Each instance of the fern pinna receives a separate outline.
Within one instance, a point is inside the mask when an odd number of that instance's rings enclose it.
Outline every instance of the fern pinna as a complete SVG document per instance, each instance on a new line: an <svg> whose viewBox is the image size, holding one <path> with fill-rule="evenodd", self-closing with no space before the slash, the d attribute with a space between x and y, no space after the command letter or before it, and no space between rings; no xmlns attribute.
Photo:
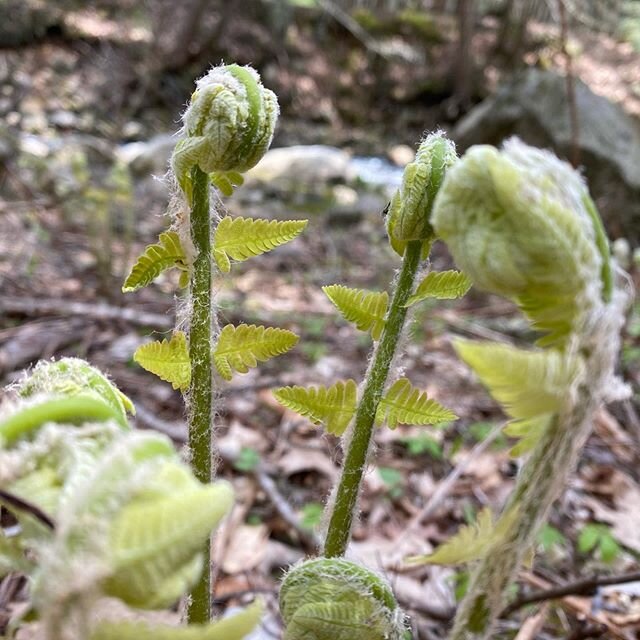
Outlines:
<svg viewBox="0 0 640 640"><path fill-rule="evenodd" d="M471 282L460 272L429 273L416 287L416 281L423 262L428 256L435 237L429 220L434 199L446 170L456 161L455 147L440 132L429 136L420 144L415 161L406 166L402 185L391 201L386 223L392 247L402 257L402 266L392 294L356 289L337 284L323 287L323 291L347 321L354 323L357 328L370 334L375 343L372 361L359 393L355 380L340 381L329 387L286 387L275 391L275 397L284 405L326 428L329 433L340 436L347 433L345 458L342 476L329 509L329 523L324 549L326 557L342 556L346 550L357 505L358 494L369 450L374 427L385 423L392 429L400 423L425 425L451 422L456 416L422 391L413 387L406 378L399 379L385 391L397 347L410 306L428 297L453 299L465 294Z"/></svg>
<svg viewBox="0 0 640 640"><path fill-rule="evenodd" d="M179 187L177 208L182 214L176 216L171 229L160 234L159 242L148 246L133 267L123 286L123 292L134 291L149 284L167 269L175 268L180 271L179 286L188 288L186 302L189 312L186 332L176 330L170 338L142 345L133 356L136 362L186 394L189 406L189 448L195 475L205 483L211 478L212 386L212 366L227 381L236 373L244 373L259 362L284 353L296 344L298 338L291 331L252 325L226 326L215 336L217 324L212 303L212 264L224 273L230 272L232 260L243 261L271 250L297 237L307 225L305 220L273 221L221 215L212 207L209 195L212 185L222 196L230 196L243 181L242 175L260 160L270 145L278 114L276 96L261 84L259 76L253 69L232 64L214 68L200 80L183 117L184 126L172 157L171 169ZM207 547L203 578L191 594L188 615L190 623L206 623L210 614L209 555Z"/></svg>

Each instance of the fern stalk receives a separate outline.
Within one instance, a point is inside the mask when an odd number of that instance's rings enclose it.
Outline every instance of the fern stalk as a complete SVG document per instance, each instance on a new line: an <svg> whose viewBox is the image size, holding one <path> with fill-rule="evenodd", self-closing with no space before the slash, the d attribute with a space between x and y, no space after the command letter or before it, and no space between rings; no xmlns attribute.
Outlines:
<svg viewBox="0 0 640 640"><path fill-rule="evenodd" d="M518 516L505 537L497 541L494 546L483 558L473 574L467 596L460 605L449 640L479 640L489 637L494 623L504 606L508 586L515 578L516 571L533 544L540 527L544 522L553 503L565 485L576 463L577 458L591 430L594 413L601 401L600 394L591 392L590 388L602 389L604 380L595 381L592 377L583 383L566 410L553 419L532 454L525 466L502 518L508 517L510 507L517 508Z"/></svg>
<svg viewBox="0 0 640 640"><path fill-rule="evenodd" d="M211 460L212 388L211 325L212 321L211 302L211 254L209 192L209 176L195 164L190 172L193 189L191 216L191 238L197 254L194 261L191 279L191 318L189 334L189 353L191 365L190 408L188 423L188 440L193 472L197 479L204 483L211 482ZM209 621L211 600L210 591L210 539L207 539L204 551L204 568L201 578L192 590L187 609L188 624L201 624Z"/></svg>
<svg viewBox="0 0 640 640"><path fill-rule="evenodd" d="M403 258L402 267L391 302L384 330L367 373L363 393L356 412L355 421L344 464L341 478L336 493L323 552L326 557L343 556L349 540L360 487L370 445L377 411L404 325L407 313L406 305L413 291L424 241L417 240L408 242Z"/></svg>

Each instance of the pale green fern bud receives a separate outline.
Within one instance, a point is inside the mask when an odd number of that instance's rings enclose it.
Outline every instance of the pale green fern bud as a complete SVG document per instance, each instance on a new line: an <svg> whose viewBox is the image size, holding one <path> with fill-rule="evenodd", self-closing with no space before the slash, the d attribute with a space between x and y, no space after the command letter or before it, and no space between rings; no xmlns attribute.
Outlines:
<svg viewBox="0 0 640 640"><path fill-rule="evenodd" d="M405 634L404 617L389 586L379 575L348 560L320 558L304 562L291 570L284 579L280 592L280 610L286 626L284 640L400 640Z"/></svg>
<svg viewBox="0 0 640 640"><path fill-rule="evenodd" d="M446 172L457 160L455 146L441 131L427 136L419 146L415 160L407 165L404 171L402 184L392 198L387 219L387 227L391 245L402 256L407 243L414 240L431 241L435 236L430 218L436 195L441 186Z"/></svg>
<svg viewBox="0 0 640 640"><path fill-rule="evenodd" d="M608 245L601 223L583 180L577 172L549 152L530 147L513 138L500 151L488 146L472 147L447 174L434 208L432 220L437 233L447 244L460 268L482 289L514 299L537 328L546 334L541 343L562 346L572 333L591 322L611 296L612 280Z"/></svg>
<svg viewBox="0 0 640 640"><path fill-rule="evenodd" d="M83 360L76 358L64 358L57 361L40 361L30 374L19 384L18 391L19 395L26 398L39 393L73 396L84 394L95 396L106 402L116 413L120 422L124 426L128 426L126 413L135 414L135 409L130 399L125 395L100 371Z"/></svg>
<svg viewBox="0 0 640 640"><path fill-rule="evenodd" d="M233 64L213 68L197 82L197 88L184 115L184 136L177 145L171 162L179 183L186 194L190 196L190 169L197 164L203 172L212 174L212 180L225 193L242 182L241 174L253 167L263 156L271 143L279 111L276 95L263 86L257 73L251 68Z"/></svg>

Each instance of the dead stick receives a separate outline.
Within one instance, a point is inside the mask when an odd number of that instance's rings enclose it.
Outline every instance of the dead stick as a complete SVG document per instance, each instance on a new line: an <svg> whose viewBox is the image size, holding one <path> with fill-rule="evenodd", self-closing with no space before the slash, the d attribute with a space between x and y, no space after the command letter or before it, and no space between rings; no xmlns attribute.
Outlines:
<svg viewBox="0 0 640 640"><path fill-rule="evenodd" d="M503 617L508 615L528 604L560 598L571 595L587 595L591 594L599 587L612 585L623 584L631 582L640 581L640 572L634 572L625 574L610 576L595 576L576 581L568 584L534 592L519 598L505 608L501 614Z"/></svg>
<svg viewBox="0 0 640 640"><path fill-rule="evenodd" d="M81 316L99 320L110 320L123 321L140 326L167 329L174 326L174 319L169 315L145 312L138 309L120 307L103 303L91 303L77 302L55 299L46 299L4 297L0 299L0 315L16 314L31 315L44 315Z"/></svg>

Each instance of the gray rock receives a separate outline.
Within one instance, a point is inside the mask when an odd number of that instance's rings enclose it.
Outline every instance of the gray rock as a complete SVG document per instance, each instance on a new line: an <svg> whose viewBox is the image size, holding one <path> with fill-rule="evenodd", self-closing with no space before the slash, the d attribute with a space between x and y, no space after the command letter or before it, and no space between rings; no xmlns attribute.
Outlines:
<svg viewBox="0 0 640 640"><path fill-rule="evenodd" d="M580 158L585 176L610 234L614 236L626 236L634 242L640 241L640 123L625 113L621 107L593 93L583 82L576 80L576 104L578 113ZM458 123L453 135L461 151L474 144L499 144L508 136L517 135L529 144L552 149L562 157L569 158L571 146L571 129L565 82L564 78L552 72L529 68L500 87L496 94L483 101Z"/></svg>
<svg viewBox="0 0 640 640"><path fill-rule="evenodd" d="M158 175L165 174L169 166L170 159L178 139L176 135L166 133L157 135L146 141L131 142L121 146L117 153L118 157L127 164L133 175L140 177L147 176L151 174Z"/></svg>
<svg viewBox="0 0 640 640"><path fill-rule="evenodd" d="M353 178L353 173L349 165L350 157L348 153L337 148L323 145L300 145L270 150L254 168L248 172L247 177L248 181L267 183L274 186L300 185L306 187L322 186L328 183L347 182Z"/></svg>

